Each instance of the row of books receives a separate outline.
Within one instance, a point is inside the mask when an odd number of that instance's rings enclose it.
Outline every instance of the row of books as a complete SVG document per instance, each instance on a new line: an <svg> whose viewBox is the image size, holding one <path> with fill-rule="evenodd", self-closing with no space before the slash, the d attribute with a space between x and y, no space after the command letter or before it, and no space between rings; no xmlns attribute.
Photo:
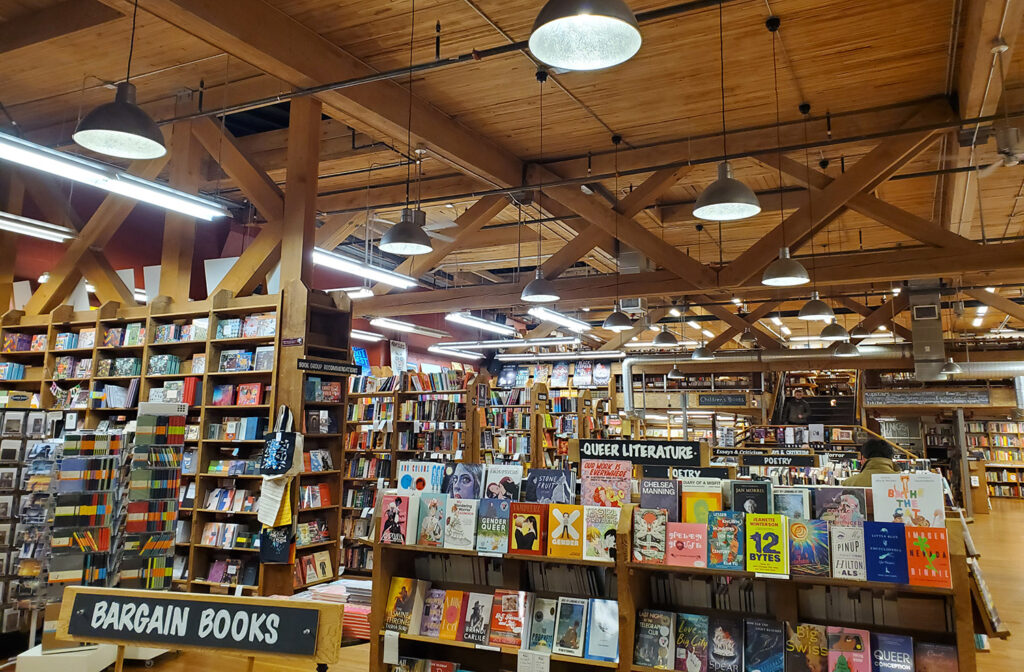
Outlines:
<svg viewBox="0 0 1024 672"><path fill-rule="evenodd" d="M169 380L164 382L162 386L151 386L148 401L160 403L184 403L190 406L202 406L203 381L197 376L189 376L179 380Z"/></svg>
<svg viewBox="0 0 1024 672"><path fill-rule="evenodd" d="M353 376L349 378L349 393L366 393L393 392L398 390L400 380L399 376L378 377L374 376Z"/></svg>
<svg viewBox="0 0 1024 672"><path fill-rule="evenodd" d="M265 400L264 391L269 392L269 388L265 388L262 383L256 382L252 383L243 383L236 386L231 384L215 385L212 390L211 405L216 406L254 406L263 404Z"/></svg>
<svg viewBox="0 0 1024 672"><path fill-rule="evenodd" d="M112 376L119 377L137 376L141 374L142 366L142 360L138 357L118 357L116 358L101 358L97 365L96 375L100 377L108 377Z"/></svg>
<svg viewBox="0 0 1024 672"><path fill-rule="evenodd" d="M308 402L340 402L342 399L342 390L340 381L325 381L315 376L308 376L305 381L304 390L304 399Z"/></svg>
<svg viewBox="0 0 1024 672"><path fill-rule="evenodd" d="M346 433L345 442L344 446L346 450L353 451L369 451L373 450L384 451L391 449L391 442L392 432L386 431L362 430L364 431L350 431Z"/></svg>
<svg viewBox="0 0 1024 672"><path fill-rule="evenodd" d="M322 518L317 518L307 521L301 521L297 524L296 533L296 541L298 546L306 546L324 542L330 540L330 534L326 519Z"/></svg>
<svg viewBox="0 0 1024 672"><path fill-rule="evenodd" d="M527 430L531 429L532 422L532 414L527 410L515 410L508 408L501 409L487 409L486 414L486 424L489 429L510 429Z"/></svg>
<svg viewBox="0 0 1024 672"><path fill-rule="evenodd" d="M481 450L514 456L528 456L530 452L531 439L528 434L521 433L513 434L507 434L500 431L485 431L481 433Z"/></svg>
<svg viewBox="0 0 1024 672"><path fill-rule="evenodd" d="M259 547L260 532L255 532L247 526L243 524L216 522L208 522L204 524L200 545L221 548L226 550L235 549L253 549Z"/></svg>
<svg viewBox="0 0 1024 672"><path fill-rule="evenodd" d="M957 670L956 646L914 640L909 636L875 632L842 626L826 626L807 623L793 623L764 619L745 619L723 614L705 615L641 609L637 617L633 665L681 671L712 670L719 672L742 672L746 670L767 670L793 672L814 672L825 670L836 672L904 672L918 670Z"/></svg>
<svg viewBox="0 0 1024 672"><path fill-rule="evenodd" d="M275 350L274 346L259 346L254 351L241 349L225 350L220 352L218 364L218 372L225 372L271 371L273 369Z"/></svg>
<svg viewBox="0 0 1024 672"><path fill-rule="evenodd" d="M276 313L256 313L248 315L243 318L218 319L215 338L219 339L234 338L250 338L276 335Z"/></svg>
<svg viewBox="0 0 1024 672"><path fill-rule="evenodd" d="M205 580L212 583L233 586L237 585L250 586L256 586L258 582L259 568L259 562L244 562L239 559L229 558L227 559L217 559L211 562L207 576Z"/></svg>
<svg viewBox="0 0 1024 672"><path fill-rule="evenodd" d="M363 487L359 488L344 488L342 506L352 508L364 508L373 507L375 502L375 495L376 491L375 487Z"/></svg>
<svg viewBox="0 0 1024 672"><path fill-rule="evenodd" d="M48 338L46 334L32 334L8 331L5 331L3 337L2 352L6 353L13 352L42 352L46 350Z"/></svg>
<svg viewBox="0 0 1024 672"><path fill-rule="evenodd" d="M464 421L466 417L466 408L464 395L421 395L420 399L403 401L399 407L397 419L404 421L431 421L435 422L448 421Z"/></svg>
<svg viewBox="0 0 1024 672"><path fill-rule="evenodd" d="M26 368L24 364L22 364L11 362L0 362L0 379L5 380L21 380L25 378L26 374Z"/></svg>
<svg viewBox="0 0 1024 672"><path fill-rule="evenodd" d="M89 378L92 374L92 358L86 358L80 359L76 357L65 355L56 358L54 362L53 379L58 380L74 378Z"/></svg>
<svg viewBox="0 0 1024 672"><path fill-rule="evenodd" d="M181 373L181 357L171 354L151 354L148 361L147 375L173 375Z"/></svg>
<svg viewBox="0 0 1024 672"><path fill-rule="evenodd" d="M209 423L207 427L207 439L222 441L250 441L262 439L267 428L267 419L263 417L248 416L244 417L231 416L222 418L220 423Z"/></svg>
<svg viewBox="0 0 1024 672"><path fill-rule="evenodd" d="M351 423L369 423L381 428L392 422L394 418L395 404L394 399L384 398L360 397L349 401L346 412L346 420Z"/></svg>
<svg viewBox="0 0 1024 672"><path fill-rule="evenodd" d="M205 341L208 335L209 318L197 318L188 324L171 323L154 325L153 344L171 344L175 343Z"/></svg>
<svg viewBox="0 0 1024 672"><path fill-rule="evenodd" d="M575 391L570 392L554 392L549 395L549 410L553 413L575 413L580 411L580 399Z"/></svg>
<svg viewBox="0 0 1024 672"><path fill-rule="evenodd" d="M333 460L329 450L323 449L311 449L305 451L303 455L303 463L305 472L310 473L329 471L334 470Z"/></svg>
<svg viewBox="0 0 1024 672"><path fill-rule="evenodd" d="M518 387L506 390L496 389L490 389L488 395L488 403L492 406L529 406L531 399L530 390L524 387Z"/></svg>
<svg viewBox="0 0 1024 672"><path fill-rule="evenodd" d="M479 645L505 647L612 662L618 662L618 603L613 600L570 597L546 598L528 592L504 589L490 593L432 588L430 581L392 576L384 622L386 630L434 638L443 641L459 641Z"/></svg>
<svg viewBox="0 0 1024 672"><path fill-rule="evenodd" d="M145 326L141 323L130 323L123 327L112 327L107 329L104 335L103 342L104 347L130 347L142 345L145 341L146 335L146 331Z"/></svg>
<svg viewBox="0 0 1024 672"><path fill-rule="evenodd" d="M225 476L248 475L259 475L259 460L251 459L247 460L241 459L230 459L228 460L211 460L208 465L206 473L214 475ZM190 473L186 469L184 462L183 463L182 473ZM191 473L194 473L194 464L193 469Z"/></svg>
<svg viewBox="0 0 1024 672"><path fill-rule="evenodd" d="M258 494L245 489L239 489L224 487L217 487L208 493L205 504L205 510L228 512L253 512L257 510L258 502Z"/></svg>
<svg viewBox="0 0 1024 672"><path fill-rule="evenodd" d="M552 364L540 364L532 365L533 384L548 382L549 388L565 388L570 386L570 368L572 368L572 388L606 387L611 380L611 368L608 362L585 360L572 363L563 361ZM506 365L499 372L497 386L501 388L524 387L530 382L531 366L525 365Z"/></svg>
<svg viewBox="0 0 1024 672"><path fill-rule="evenodd" d="M397 451L436 452L452 453L463 449L465 445L465 431L453 429L430 429L420 428L419 431L407 430L399 433Z"/></svg>
<svg viewBox="0 0 1024 672"><path fill-rule="evenodd" d="M312 509L332 506L332 499L329 485L325 483L309 485L300 486L299 493L299 509Z"/></svg>
<svg viewBox="0 0 1024 672"><path fill-rule="evenodd" d="M336 413L328 409L311 409L306 411L304 418L304 432L307 434L339 434L339 430Z"/></svg>
<svg viewBox="0 0 1024 672"><path fill-rule="evenodd" d="M464 462L439 462L416 460L403 460L398 463L397 474L397 486L400 493L446 493L450 498L481 499L489 498L538 503L575 503L576 478L573 470L543 469L530 469L525 478L523 466L515 464L508 465L468 463ZM625 501L628 501L629 486L627 477ZM596 505L604 504L594 500L586 502Z"/></svg>
<svg viewBox="0 0 1024 672"><path fill-rule="evenodd" d="M348 461L347 477L364 479L371 478L390 478L392 461L390 457L381 457L375 456L371 457L357 456Z"/></svg>
<svg viewBox="0 0 1024 672"><path fill-rule="evenodd" d="M328 580L334 578L334 571L328 550L322 550L297 557L294 567L295 588Z"/></svg>
<svg viewBox="0 0 1024 672"><path fill-rule="evenodd" d="M456 391L465 388L465 373L450 369L437 373L404 372L405 381L404 390L412 392Z"/></svg>
<svg viewBox="0 0 1024 672"><path fill-rule="evenodd" d="M797 445L827 443L848 443L854 441L854 432L853 428L835 427L830 427L820 424L813 424L806 426L763 427L752 427L750 433L750 439L757 443L774 442L780 444Z"/></svg>

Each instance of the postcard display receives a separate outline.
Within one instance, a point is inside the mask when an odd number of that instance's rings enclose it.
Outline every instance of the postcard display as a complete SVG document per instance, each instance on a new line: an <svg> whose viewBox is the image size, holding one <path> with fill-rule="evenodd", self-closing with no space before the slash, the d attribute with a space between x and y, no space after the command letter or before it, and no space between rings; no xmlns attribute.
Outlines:
<svg viewBox="0 0 1024 672"><path fill-rule="evenodd" d="M403 671L513 668L541 664L566 671L581 666L622 670L671 669L689 672L797 671L802 672L884 672L910 669L975 670L972 604L964 540L959 519L946 526L940 477L925 472L878 478L873 488L815 486L777 487L766 481L708 478L642 479L629 461L583 459L578 471L547 469L521 470L521 465L398 463L399 474L408 473L407 488L382 490L374 516L374 594L370 670L382 672L394 664Z"/></svg>

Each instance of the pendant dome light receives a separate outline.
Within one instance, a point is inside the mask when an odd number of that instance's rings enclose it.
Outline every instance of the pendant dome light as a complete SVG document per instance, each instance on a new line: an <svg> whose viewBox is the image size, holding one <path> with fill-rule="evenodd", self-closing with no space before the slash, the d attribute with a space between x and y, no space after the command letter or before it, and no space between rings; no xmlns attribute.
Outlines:
<svg viewBox="0 0 1024 672"><path fill-rule="evenodd" d="M628 316L618 308L618 303L616 303L616 310L609 314L602 325L604 329L612 331L616 333L621 333L632 328L632 322Z"/></svg>
<svg viewBox="0 0 1024 672"><path fill-rule="evenodd" d="M858 324L850 332L850 338L856 340L861 340L869 337L870 333L862 326Z"/></svg>
<svg viewBox="0 0 1024 672"><path fill-rule="evenodd" d="M426 222L426 213L418 207L412 209L410 196L412 164L416 164L419 178L422 173L422 151L413 151L411 135L413 103L413 79L412 75L415 26L415 0L412 1L409 52L410 71L407 85L409 101L407 123L407 145L410 155L417 155L416 161L409 159L407 163L407 173L405 207L401 213L400 221L383 235L378 245L383 252L405 256L413 256L431 252L433 248L429 237L423 228Z"/></svg>
<svg viewBox="0 0 1024 672"><path fill-rule="evenodd" d="M857 347L851 343L847 342L840 342L835 347L833 354L836 357L844 358L857 357L861 354L860 353Z"/></svg>
<svg viewBox="0 0 1024 672"><path fill-rule="evenodd" d="M129 54L125 81L117 84L114 101L95 108L81 120L72 136L73 140L81 147L104 155L133 160L152 159L164 156L167 151L163 135L153 119L136 104L136 87L130 83L131 63L133 53L138 5L136 0L133 12Z"/></svg>
<svg viewBox="0 0 1024 672"><path fill-rule="evenodd" d="M757 338L749 328L745 328L739 338L739 343L744 346L750 348L756 347L758 343Z"/></svg>
<svg viewBox="0 0 1024 672"><path fill-rule="evenodd" d="M684 378L685 374L679 369L677 365L674 365L672 369L668 372L667 377L671 380L679 380Z"/></svg>
<svg viewBox="0 0 1024 672"><path fill-rule="evenodd" d="M762 210L756 195L749 187L733 177L732 170L728 160L723 160L718 167L718 178L701 193L696 202L693 212L694 216L701 219L716 221L733 221L752 217ZM727 141L724 50L723 3L719 2L721 102L723 149L723 157L728 157Z"/></svg>
<svg viewBox="0 0 1024 672"><path fill-rule="evenodd" d="M708 350L703 343L697 348L696 348L692 354L691 359L701 361L707 361L715 359L714 353Z"/></svg>
<svg viewBox="0 0 1024 672"><path fill-rule="evenodd" d="M543 236L543 224L541 222L537 240L537 265L534 279L528 283L521 293L521 301L533 303L548 303L558 301L559 296L552 282L543 276L541 259L542 251L541 244ZM543 70L538 70L536 78L540 85L539 111L540 119L539 135L540 139L540 155L543 156L543 86L547 78L547 73ZM541 181L538 186L538 203L542 202L542 191L543 185Z"/></svg>
<svg viewBox="0 0 1024 672"><path fill-rule="evenodd" d="M804 266L799 262L791 258L789 247L784 247L780 249L779 257L766 268L762 277L762 285L777 287L788 287L806 284L811 281Z"/></svg>
<svg viewBox="0 0 1024 672"><path fill-rule="evenodd" d="M636 18L629 6L622 0L549 0L537 15L529 40L529 50L542 62L552 67L578 71L603 69L623 63L633 57L641 46L642 38Z"/></svg>
<svg viewBox="0 0 1024 672"><path fill-rule="evenodd" d="M798 319L808 321L816 321L829 322L833 320L835 316L834 312L830 306L821 300L818 291L813 291L811 295L811 299L801 308L798 314Z"/></svg>
<svg viewBox="0 0 1024 672"><path fill-rule="evenodd" d="M667 330L666 326L662 326L661 331L657 334L653 340L653 345L661 347L672 347L678 345L678 340L672 333Z"/></svg>
<svg viewBox="0 0 1024 672"><path fill-rule="evenodd" d="M619 285L620 279L619 256L617 248L615 257L616 271L616 299L614 311L608 315L603 324L603 328L619 334L632 328L632 320L620 308ZM618 134L611 136L614 147L615 185L615 197L618 198L618 168L617 159L618 147L622 140ZM615 240L618 241L618 210L613 210L615 218L616 236Z"/></svg>
<svg viewBox="0 0 1024 672"><path fill-rule="evenodd" d="M825 341L848 341L850 337L849 334L845 328L837 322L831 321L821 332L819 338Z"/></svg>
<svg viewBox="0 0 1024 672"><path fill-rule="evenodd" d="M956 375L962 373L962 368L959 364L955 362L953 358L949 357L947 362L945 363L940 371L941 375Z"/></svg>

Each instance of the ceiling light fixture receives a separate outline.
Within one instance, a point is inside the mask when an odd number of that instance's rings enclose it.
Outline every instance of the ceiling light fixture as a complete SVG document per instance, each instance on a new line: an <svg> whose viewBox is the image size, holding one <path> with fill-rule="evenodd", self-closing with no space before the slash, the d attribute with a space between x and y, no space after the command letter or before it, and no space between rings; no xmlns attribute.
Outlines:
<svg viewBox="0 0 1024 672"><path fill-rule="evenodd" d="M494 357L499 361L572 361L606 359L622 359L627 355L623 352L616 350L592 350L567 353L500 353Z"/></svg>
<svg viewBox="0 0 1024 672"><path fill-rule="evenodd" d="M853 328L850 333L850 339L862 339L870 337L872 335L864 327L859 324Z"/></svg>
<svg viewBox="0 0 1024 672"><path fill-rule="evenodd" d="M374 294L371 288L363 286L358 286L356 287L349 287L326 291L340 291L345 292L348 298L353 300L373 297Z"/></svg>
<svg viewBox="0 0 1024 672"><path fill-rule="evenodd" d="M576 333L580 333L591 330L591 326L586 322L581 321L543 306L535 306L529 309L528 313L533 316L543 321L551 321Z"/></svg>
<svg viewBox="0 0 1024 672"><path fill-rule="evenodd" d="M673 305L668 311L670 316L678 318L682 316L681 310L677 307Z"/></svg>
<svg viewBox="0 0 1024 672"><path fill-rule="evenodd" d="M76 237L76 232L69 228L5 212L0 212L0 230L55 242L62 242Z"/></svg>
<svg viewBox="0 0 1024 672"><path fill-rule="evenodd" d="M379 328L408 333L412 333L434 338L447 338L451 335L444 331L424 327L415 324L389 318L374 318L370 320L370 324Z"/></svg>
<svg viewBox="0 0 1024 672"><path fill-rule="evenodd" d="M424 229L426 221L424 210L407 208L402 209L400 221L383 234L378 246L383 252L406 256L411 256L429 253L433 248L429 237Z"/></svg>
<svg viewBox="0 0 1024 672"><path fill-rule="evenodd" d="M631 349L665 349L699 345L698 343L693 341L678 340L674 343L670 345L659 345L653 340L649 341L639 341L626 343L624 347Z"/></svg>
<svg viewBox="0 0 1024 672"><path fill-rule="evenodd" d="M704 336L708 338L712 338L712 339L716 337L716 334L708 329L702 329L701 331Z"/></svg>
<svg viewBox="0 0 1024 672"><path fill-rule="evenodd" d="M824 341L848 341L850 336L846 329L837 322L834 321L824 327L820 334L819 338Z"/></svg>
<svg viewBox="0 0 1024 672"><path fill-rule="evenodd" d="M465 351L442 346L443 345L432 345L428 347L428 352L445 355L461 359L472 360L478 360L482 359L486 356L478 352Z"/></svg>
<svg viewBox="0 0 1024 672"><path fill-rule="evenodd" d="M531 303L552 303L558 301L559 296L552 282L542 276L542 271L539 265L535 272L535 277L524 288L521 294L521 300Z"/></svg>
<svg viewBox="0 0 1024 672"><path fill-rule="evenodd" d="M781 319L777 316L773 316L771 319L772 323L777 326L782 326L783 323Z"/></svg>
<svg viewBox="0 0 1024 672"><path fill-rule="evenodd" d="M856 346L848 342L840 342L835 347L833 354L835 357L846 358L860 356L860 352Z"/></svg>
<svg viewBox="0 0 1024 672"><path fill-rule="evenodd" d="M789 247L780 248L779 257L766 268L762 277L762 284L767 286L780 287L800 286L811 281L806 269L800 262L791 258Z"/></svg>
<svg viewBox="0 0 1024 672"><path fill-rule="evenodd" d="M976 328L981 327L983 323L983 318L981 317L975 317L972 322L972 326Z"/></svg>
<svg viewBox="0 0 1024 672"><path fill-rule="evenodd" d="M940 375L957 375L962 373L962 368L959 364L955 362L953 358L949 357L946 363L945 363L940 371Z"/></svg>
<svg viewBox="0 0 1024 672"><path fill-rule="evenodd" d="M690 359L701 361L707 361L715 359L714 353L710 351L702 344L702 345L694 350Z"/></svg>
<svg viewBox="0 0 1024 672"><path fill-rule="evenodd" d="M563 345L574 346L581 344L580 337L566 337L552 337L525 339L504 339L446 342L438 344L443 347L447 347L459 349L500 349L513 347L526 348Z"/></svg>
<svg viewBox="0 0 1024 672"><path fill-rule="evenodd" d="M328 251L323 248L314 248L312 257L313 263L344 272L378 281L393 287L405 289L413 287L418 284L416 280L408 276L386 269L343 255Z"/></svg>
<svg viewBox="0 0 1024 672"><path fill-rule="evenodd" d="M228 215L227 210L220 204L210 199L176 190L159 183L134 176L97 161L57 151L5 133L0 133L0 159L94 187L145 203L207 221Z"/></svg>
<svg viewBox="0 0 1024 672"><path fill-rule="evenodd" d="M529 49L534 56L549 66L574 71L603 69L623 63L633 57L641 46L642 38L637 21L631 9L623 0L549 0L541 10L534 23L529 40Z"/></svg>
<svg viewBox="0 0 1024 672"><path fill-rule="evenodd" d="M142 303L148 302L148 295L144 290L138 289L133 290L133 296L136 301Z"/></svg>
<svg viewBox="0 0 1024 672"><path fill-rule="evenodd" d="M609 314L602 324L602 328L612 331L616 333L621 333L632 329L633 324L629 316L620 310L616 309L615 311Z"/></svg>
<svg viewBox="0 0 1024 672"><path fill-rule="evenodd" d="M811 299L801 308L798 314L798 319L806 321L820 321L827 322L832 321L835 317L834 311L824 302L820 300L820 296L817 291L813 291L811 295Z"/></svg>
<svg viewBox="0 0 1024 672"><path fill-rule="evenodd" d="M674 334L668 331L664 325L658 334L654 338L652 342L655 346L662 347L673 347L677 345L678 341Z"/></svg>
<svg viewBox="0 0 1024 672"><path fill-rule="evenodd" d="M130 83L132 57L134 49L138 0L134 2L129 52L125 81L116 85L115 101L96 107L81 120L72 136L73 140L81 147L104 155L133 160L155 159L164 156L167 152L162 132L152 118L136 104L136 87Z"/></svg>
<svg viewBox="0 0 1024 672"><path fill-rule="evenodd" d="M448 321L470 327L502 335L513 336L518 333L515 327L505 324L475 316L468 312L456 312L447 314L445 318Z"/></svg>
<svg viewBox="0 0 1024 672"><path fill-rule="evenodd" d="M43 272L38 278L38 284L45 284L50 281L50 272Z"/></svg>
<svg viewBox="0 0 1024 672"><path fill-rule="evenodd" d="M792 330L787 326L783 325L780 328L781 332L786 336L790 336L792 334Z"/></svg>
<svg viewBox="0 0 1024 672"><path fill-rule="evenodd" d="M750 348L755 347L758 342L756 337L750 328L746 328L739 337L739 343L744 346Z"/></svg>
<svg viewBox="0 0 1024 672"><path fill-rule="evenodd" d="M379 342L387 338L382 334L355 329L352 329L350 333L351 338L356 340L370 342Z"/></svg>

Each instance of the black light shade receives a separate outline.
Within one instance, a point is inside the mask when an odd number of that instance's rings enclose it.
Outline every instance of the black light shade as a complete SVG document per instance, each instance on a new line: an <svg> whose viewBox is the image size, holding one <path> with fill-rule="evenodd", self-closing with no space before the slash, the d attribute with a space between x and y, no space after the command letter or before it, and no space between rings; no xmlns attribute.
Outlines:
<svg viewBox="0 0 1024 672"><path fill-rule="evenodd" d="M115 100L94 109L81 120L72 137L76 143L86 149L109 156L128 159L154 159L164 156L167 151L162 133L151 117L136 104L136 87L127 82L117 84Z"/></svg>
<svg viewBox="0 0 1024 672"><path fill-rule="evenodd" d="M429 237L423 228L426 221L425 212L419 209L406 209L402 210L400 221L383 235L379 244L381 250L388 253L407 256L423 254L433 250Z"/></svg>
<svg viewBox="0 0 1024 672"><path fill-rule="evenodd" d="M637 21L629 6L622 0L549 0L537 15L529 40L529 47L534 56L549 66L571 70L594 70L610 67L628 60L639 50L642 40Z"/></svg>
<svg viewBox="0 0 1024 672"><path fill-rule="evenodd" d="M626 314L619 310L615 310L614 312L610 313L603 323L603 328L618 333L631 329L633 325L631 320Z"/></svg>

